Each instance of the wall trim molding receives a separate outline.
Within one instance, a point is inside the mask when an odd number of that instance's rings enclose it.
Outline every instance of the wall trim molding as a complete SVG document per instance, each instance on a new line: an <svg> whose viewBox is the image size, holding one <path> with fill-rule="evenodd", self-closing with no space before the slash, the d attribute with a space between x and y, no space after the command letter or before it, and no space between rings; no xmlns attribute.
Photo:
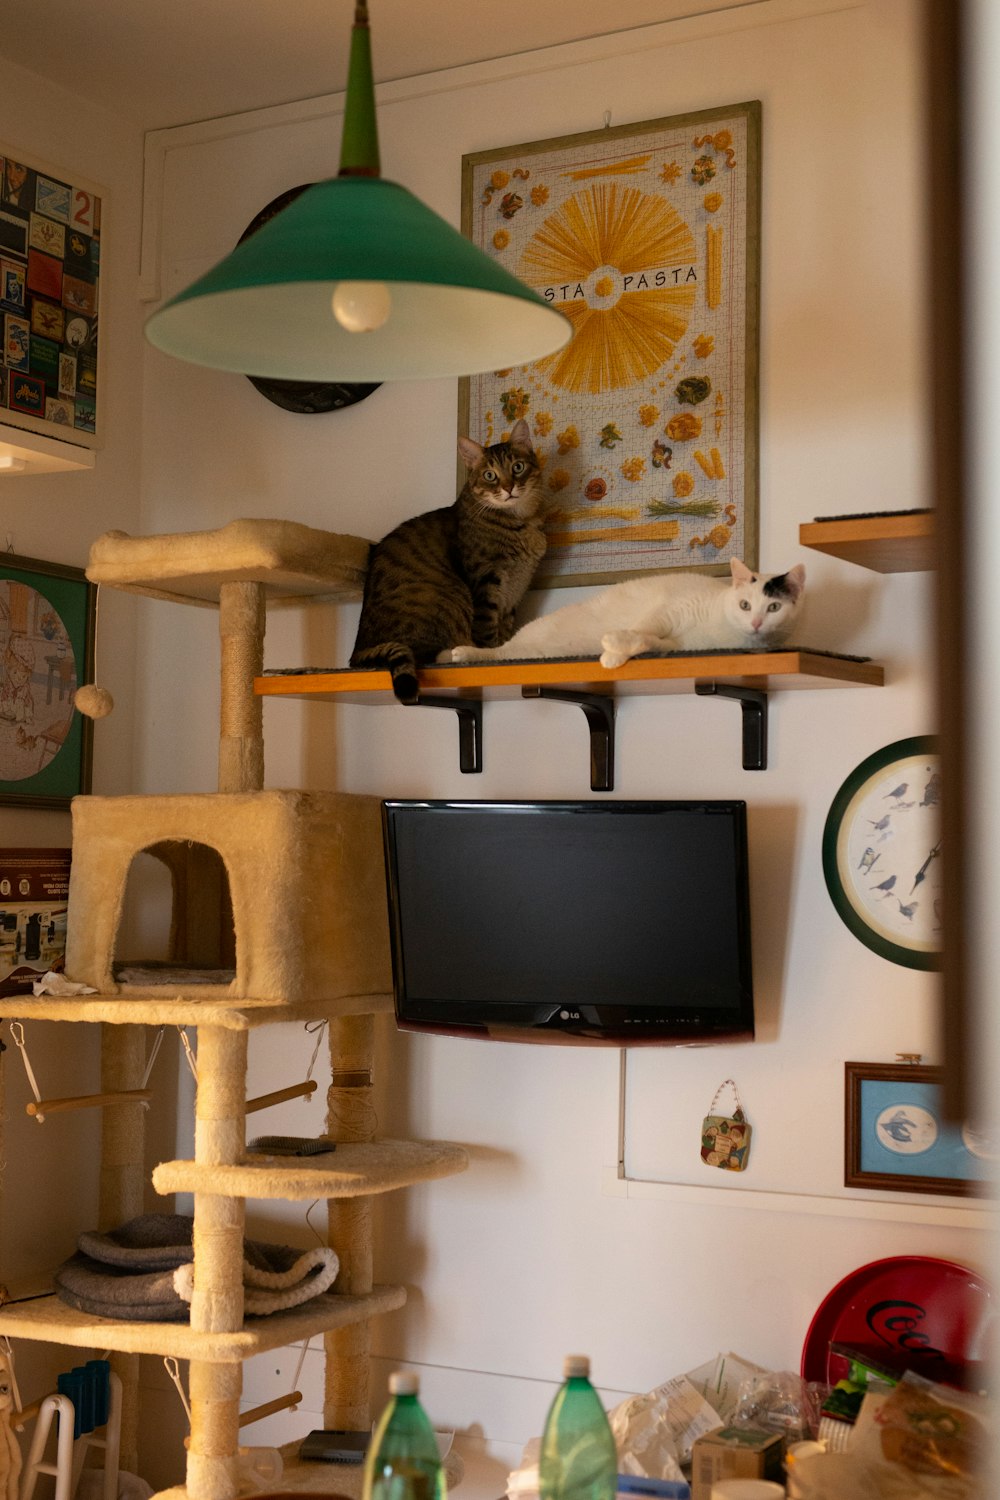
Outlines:
<svg viewBox="0 0 1000 1500"><path fill-rule="evenodd" d="M750 0L750 4L723 7L706 13L647 25L380 84L375 88L379 110L418 99L589 64L712 37L865 7L867 0ZM158 301L162 294L160 253L163 188L168 153L191 146L325 118L336 120L344 114L344 90L327 95L147 132L144 139L144 168L140 248L139 301ZM604 105L595 110L594 129L606 122Z"/></svg>

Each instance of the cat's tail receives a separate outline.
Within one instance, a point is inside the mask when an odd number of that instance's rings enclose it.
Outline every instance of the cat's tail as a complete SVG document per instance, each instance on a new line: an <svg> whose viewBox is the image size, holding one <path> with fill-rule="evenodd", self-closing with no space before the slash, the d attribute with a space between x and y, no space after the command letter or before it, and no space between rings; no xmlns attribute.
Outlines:
<svg viewBox="0 0 1000 1500"><path fill-rule="evenodd" d="M395 696L401 703L412 704L418 703L417 661L412 647L401 642L386 642L356 650L351 656L350 667L363 670L388 670L392 678L392 688Z"/></svg>

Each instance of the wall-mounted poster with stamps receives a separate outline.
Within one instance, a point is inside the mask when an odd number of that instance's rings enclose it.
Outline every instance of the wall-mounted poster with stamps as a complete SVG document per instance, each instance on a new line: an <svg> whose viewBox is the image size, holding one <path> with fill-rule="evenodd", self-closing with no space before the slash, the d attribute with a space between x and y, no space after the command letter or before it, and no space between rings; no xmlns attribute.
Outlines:
<svg viewBox="0 0 1000 1500"><path fill-rule="evenodd" d="M499 441L521 416L529 423L549 494L548 551L535 578L536 587L601 582L680 567L727 575L732 557L757 567L760 103L751 102L463 156L462 227L468 237L570 318L575 334L563 350L526 366L472 376L460 384L460 430L485 443Z"/></svg>
<svg viewBox="0 0 1000 1500"><path fill-rule="evenodd" d="M91 448L100 445L98 347L102 192L78 178L38 163L21 151L0 145L0 326L3 340L0 367L0 422Z"/></svg>

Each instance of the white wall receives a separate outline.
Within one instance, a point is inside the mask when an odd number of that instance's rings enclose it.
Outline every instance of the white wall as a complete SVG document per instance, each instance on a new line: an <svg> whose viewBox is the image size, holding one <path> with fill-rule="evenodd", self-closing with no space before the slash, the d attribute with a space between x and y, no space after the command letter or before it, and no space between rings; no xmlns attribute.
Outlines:
<svg viewBox="0 0 1000 1500"><path fill-rule="evenodd" d="M886 664L886 688L783 695L772 700L770 769L742 772L736 707L686 698L627 700L619 712L616 797L738 796L749 801L759 1040L753 1047L646 1051L629 1057L628 1175L682 1185L630 1191L607 1178L616 1150L618 1053L402 1037L382 1026L379 1122L385 1133L463 1140L474 1158L468 1175L394 1196L382 1206L378 1276L411 1285L408 1307L376 1326L379 1355L424 1366L428 1403L439 1425L476 1423L506 1459L538 1428L565 1350L588 1349L605 1391L642 1390L727 1348L770 1366L797 1368L804 1334L819 1300L849 1269L881 1256L921 1252L980 1266L987 1254L974 1209L899 1196L851 1213L841 1182L844 1059L891 1061L898 1050L939 1061L934 978L881 961L850 936L828 900L819 859L823 824L833 795L858 762L888 741L932 730L929 577L879 577L798 548L798 524L817 515L926 505L920 116L916 0L834 4L770 0L757 7L409 81L379 91L383 168L457 223L461 153L597 127L609 109L616 124L753 98L763 101L763 268L761 334L761 566L772 571L805 561L811 605L802 643L873 656ZM454 494L455 382L388 385L349 411L294 417L265 402L244 379L179 364L147 349L144 360L142 529L151 532L217 526L237 516L275 515L371 537ZM549 703L488 705L483 776L461 777L451 716L358 707L265 705L269 784L334 787L383 795L586 797L587 743L580 711ZM152 138L146 273L171 293L224 253L258 209L281 189L337 169L340 97ZM214 615L145 601L139 609L136 788L152 792L215 787L217 653ZM756 1134L746 1181L709 1182L697 1158L700 1121L719 1081L735 1075ZM358 611L333 607L271 618L268 666L344 665ZM312 1040L290 1027L251 1041L252 1091L299 1077ZM287 1387L292 1362L281 1355L248 1366L247 1389L260 1401ZM300 1207L250 1205L290 1237L310 1238ZM316 1105L289 1105L269 1129L319 1129ZM305 1430L303 1414L255 1429L254 1440ZM309 1355L311 1410L318 1411L316 1361ZM531 600L532 610L567 602L564 594Z"/></svg>
<svg viewBox="0 0 1000 1500"><path fill-rule="evenodd" d="M106 441L92 470L3 477L0 481L0 546L21 555L84 568L92 540L106 529L138 530L140 474L140 407L135 376L139 358L141 310L135 298L143 141L135 126L5 61L0 120L0 142L29 161L44 161L104 188L102 251L101 356L105 369ZM99 1154L99 1113L53 1116L40 1127L23 1109L31 1094L20 1059L3 1024L6 1113L0 1157L0 1277L16 1294L40 1271L49 1271L75 1249L76 1233L93 1222ZM101 595L97 661L99 678L118 700L114 714L95 726L93 788L111 794L130 790L134 654L132 642L133 603L124 595ZM24 1037L40 1086L49 1098L99 1090L99 1027L27 1024ZM71 838L69 812L0 806L0 841L5 846L67 846ZM25 1401L49 1388L52 1373L75 1362L51 1346L19 1343L15 1352Z"/></svg>

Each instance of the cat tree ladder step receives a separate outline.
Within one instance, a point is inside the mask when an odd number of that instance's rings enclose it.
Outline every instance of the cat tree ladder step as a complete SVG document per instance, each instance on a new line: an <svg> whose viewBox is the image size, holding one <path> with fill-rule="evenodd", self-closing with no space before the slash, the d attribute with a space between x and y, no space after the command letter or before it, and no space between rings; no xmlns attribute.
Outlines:
<svg viewBox="0 0 1000 1500"><path fill-rule="evenodd" d="M700 696L715 696L732 699L740 703L742 722L742 765L744 770L765 770L767 766L767 693L760 689L743 687L710 681L700 681L695 683L695 693Z"/></svg>

